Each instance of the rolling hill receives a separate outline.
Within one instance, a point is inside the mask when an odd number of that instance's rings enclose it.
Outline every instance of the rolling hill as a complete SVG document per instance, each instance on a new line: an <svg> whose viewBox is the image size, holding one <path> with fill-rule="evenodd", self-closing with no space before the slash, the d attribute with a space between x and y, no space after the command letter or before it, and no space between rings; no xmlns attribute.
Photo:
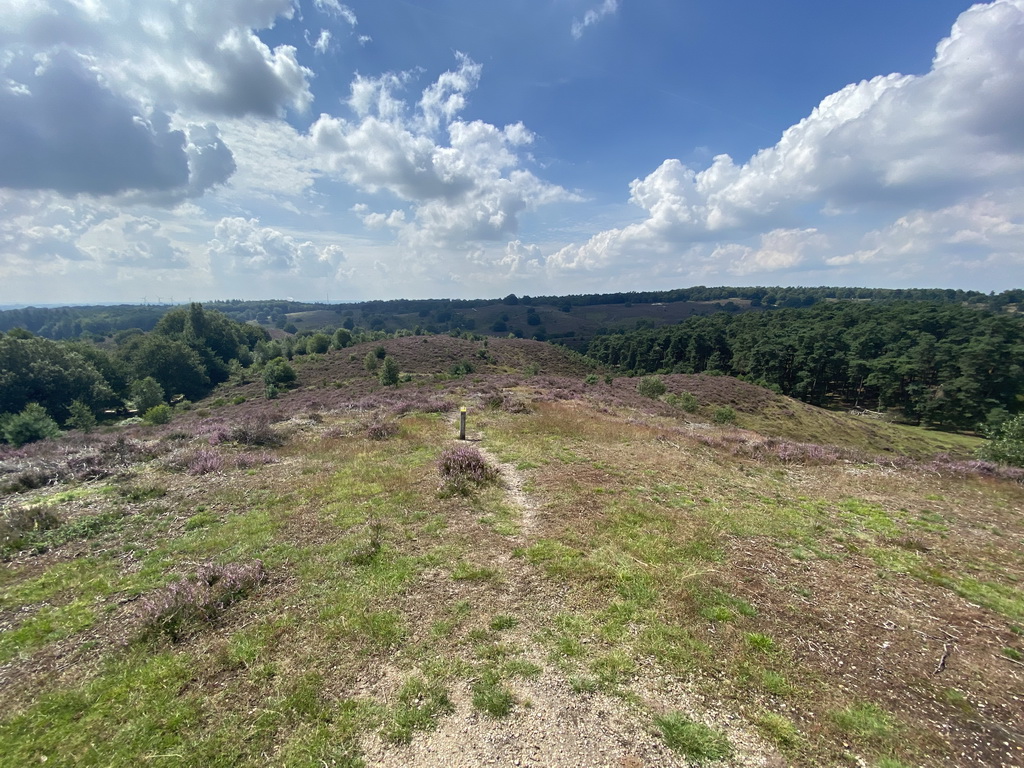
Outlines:
<svg viewBox="0 0 1024 768"><path fill-rule="evenodd" d="M816 408L729 377L670 375L657 398L641 395L638 378L617 377L565 349L524 340L412 336L295 358L296 383L274 400L245 371L162 426L129 425L0 451L5 563L0 571L0 762L6 765L336 766L605 765L843 766L1020 766L1024 756L1019 714L1024 665L1022 473L971 459L977 440ZM380 348L400 366L400 385L386 388L365 364ZM468 441L457 440L458 408L468 410Z"/></svg>

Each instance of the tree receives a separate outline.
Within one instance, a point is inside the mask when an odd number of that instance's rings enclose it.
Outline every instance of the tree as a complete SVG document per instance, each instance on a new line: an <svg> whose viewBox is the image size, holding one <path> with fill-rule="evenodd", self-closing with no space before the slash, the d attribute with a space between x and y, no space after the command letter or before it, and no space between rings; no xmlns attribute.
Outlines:
<svg viewBox="0 0 1024 768"><path fill-rule="evenodd" d="M347 328L340 328L335 331L333 338L333 345L335 349L342 349L348 346L352 343L352 334Z"/></svg>
<svg viewBox="0 0 1024 768"><path fill-rule="evenodd" d="M163 404L165 400L165 392L158 382L152 377L146 377L142 379L133 381L130 386L131 398L137 412L141 416L157 405Z"/></svg>
<svg viewBox="0 0 1024 768"><path fill-rule="evenodd" d="M58 425L41 405L33 402L28 404L21 412L10 416L4 420L3 429L4 439L16 447L47 438L55 437L61 433Z"/></svg>
<svg viewBox="0 0 1024 768"><path fill-rule="evenodd" d="M1003 423L996 431L991 440L978 451L979 456L984 459L1018 467L1024 467L1024 414L1020 414Z"/></svg>
<svg viewBox="0 0 1024 768"><path fill-rule="evenodd" d="M90 432L96 425L97 421L95 415L90 407L86 403L81 400L74 400L70 405L68 410L70 414L65 423L67 427L74 429L79 429L86 433Z"/></svg>
<svg viewBox="0 0 1024 768"><path fill-rule="evenodd" d="M381 365L378 376L380 383L385 386L394 386L398 384L399 378L399 367L392 357L386 355Z"/></svg>
<svg viewBox="0 0 1024 768"><path fill-rule="evenodd" d="M293 383L297 377L294 369L283 358L275 358L268 363L264 369L263 374L263 381L266 386L276 388Z"/></svg>
<svg viewBox="0 0 1024 768"><path fill-rule="evenodd" d="M307 341L307 352L314 354L324 354L330 349L332 340L331 337L324 333L316 333Z"/></svg>

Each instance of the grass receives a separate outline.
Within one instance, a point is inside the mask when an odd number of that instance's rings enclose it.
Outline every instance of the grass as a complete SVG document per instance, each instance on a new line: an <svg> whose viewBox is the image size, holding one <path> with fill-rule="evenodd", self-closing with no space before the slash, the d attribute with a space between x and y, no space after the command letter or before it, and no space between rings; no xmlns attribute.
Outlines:
<svg viewBox="0 0 1024 768"><path fill-rule="evenodd" d="M693 720L679 712L671 712L654 718L654 723L660 731L662 738L668 747L689 759L700 763L728 758L732 753L732 747L727 737L704 724Z"/></svg>
<svg viewBox="0 0 1024 768"><path fill-rule="evenodd" d="M578 698L582 718L607 695L692 763L722 759L732 753L727 737L705 726L724 712L738 731L756 732L797 767L841 763L850 743L873 765L900 765L893 755L914 754L914 764L947 764L974 711L965 693L977 685L951 663L933 694L937 727L917 716L911 695L877 687L868 674L837 675L834 658L854 663L888 643L893 676L912 674L899 659L918 658L923 646L900 646L908 632L879 625L878 617L896 617L907 599L942 604L963 653L979 647L1020 653L1015 637L956 623L962 615L994 628L1024 624L1020 590L1024 561L1008 544L1020 535L1021 489L1001 481L936 475L872 464L780 465L698 440L684 411L651 400L638 411L634 382L621 382L635 400L601 410L552 397L546 372L516 385L531 409L473 411L473 422L489 452L516 467L537 511L528 528L504 487L490 482L438 497L438 458L453 436L445 416L412 412L393 417L402 427L389 441L367 439L364 416L343 409L275 426L289 440L270 450L277 462L229 476L195 478L149 465L130 477L27 493L17 503L40 505L60 518L40 554L19 551L0 573L0 606L6 622L0 654L23 680L0 717L0 749L11 764L128 765L158 761L163 765L359 765L367 738L393 745L424 739L447 718L531 716L524 692L536 678L561 680ZM140 602L208 561L222 563L264 561L269 581L175 642L134 640ZM795 409L791 427L803 441L827 435L869 444L885 437L930 446L952 437L853 420ZM996 660L981 673L987 689L1006 694L1014 665ZM281 408L324 391L300 388L273 402L250 396L238 409ZM477 383L465 378L433 382L471 403ZM693 692L687 712L659 686ZM744 427L776 417L767 413L740 412ZM54 663L65 664L60 682L49 677ZM613 387L589 384L588 398ZM941 636L923 615L921 631ZM469 688L465 708L455 693Z"/></svg>

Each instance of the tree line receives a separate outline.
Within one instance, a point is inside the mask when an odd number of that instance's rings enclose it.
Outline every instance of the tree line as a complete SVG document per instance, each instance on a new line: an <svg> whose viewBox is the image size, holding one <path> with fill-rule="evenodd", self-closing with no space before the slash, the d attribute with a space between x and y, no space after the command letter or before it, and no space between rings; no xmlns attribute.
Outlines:
<svg viewBox="0 0 1024 768"><path fill-rule="evenodd" d="M137 328L117 332L111 345L101 346L85 341L53 341L19 328L0 334L0 419L24 412L27 407L38 416L44 413L58 424L87 423L107 410L124 411L130 403L140 410L166 403L176 396L194 400L204 397L217 384L227 380L232 370L251 365L257 345L269 342L269 334L258 326L239 323L195 303L166 312L149 333Z"/></svg>
<svg viewBox="0 0 1024 768"><path fill-rule="evenodd" d="M694 317L672 327L599 336L589 342L588 356L631 373L714 373L736 376L815 405L837 402L854 406L897 410L910 422L969 429L985 423L997 423L1022 409L1024 394L1024 317L951 303L902 301L882 303L828 302L801 309Z"/></svg>
<svg viewBox="0 0 1024 768"><path fill-rule="evenodd" d="M824 287L696 287L658 291L556 296L518 296L510 294L502 298L476 299L395 299L343 304L328 304L278 300L208 302L205 306L241 323L255 321L262 325L286 329L290 313L329 309L341 315L360 314L371 331L407 327L410 315L417 315L423 323L435 326L434 331L474 330L472 319L463 311L501 303L509 305L553 306L569 312L574 306L622 305L682 302L724 302L737 298L753 309L800 308L831 301L870 301L875 303L912 300L975 305L995 310L1024 302L1024 290L1015 289L993 294L953 289L887 289ZM176 308L165 305L119 305L115 306L29 307L0 311L0 331L22 328L40 336L56 340L86 338L96 341L127 329L153 330L162 316Z"/></svg>

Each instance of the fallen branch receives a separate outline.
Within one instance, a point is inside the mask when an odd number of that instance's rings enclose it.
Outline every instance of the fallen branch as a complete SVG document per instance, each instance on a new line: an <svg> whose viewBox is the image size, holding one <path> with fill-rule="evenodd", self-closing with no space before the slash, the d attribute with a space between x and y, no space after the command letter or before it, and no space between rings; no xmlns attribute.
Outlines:
<svg viewBox="0 0 1024 768"><path fill-rule="evenodd" d="M936 675L940 673L945 669L947 660L954 646L948 643L944 643L944 651L932 675Z"/></svg>
<svg viewBox="0 0 1024 768"><path fill-rule="evenodd" d="M1024 663L1021 662L1000 654L998 657L1010 663L1014 664L1018 666L1024 667Z"/></svg>

